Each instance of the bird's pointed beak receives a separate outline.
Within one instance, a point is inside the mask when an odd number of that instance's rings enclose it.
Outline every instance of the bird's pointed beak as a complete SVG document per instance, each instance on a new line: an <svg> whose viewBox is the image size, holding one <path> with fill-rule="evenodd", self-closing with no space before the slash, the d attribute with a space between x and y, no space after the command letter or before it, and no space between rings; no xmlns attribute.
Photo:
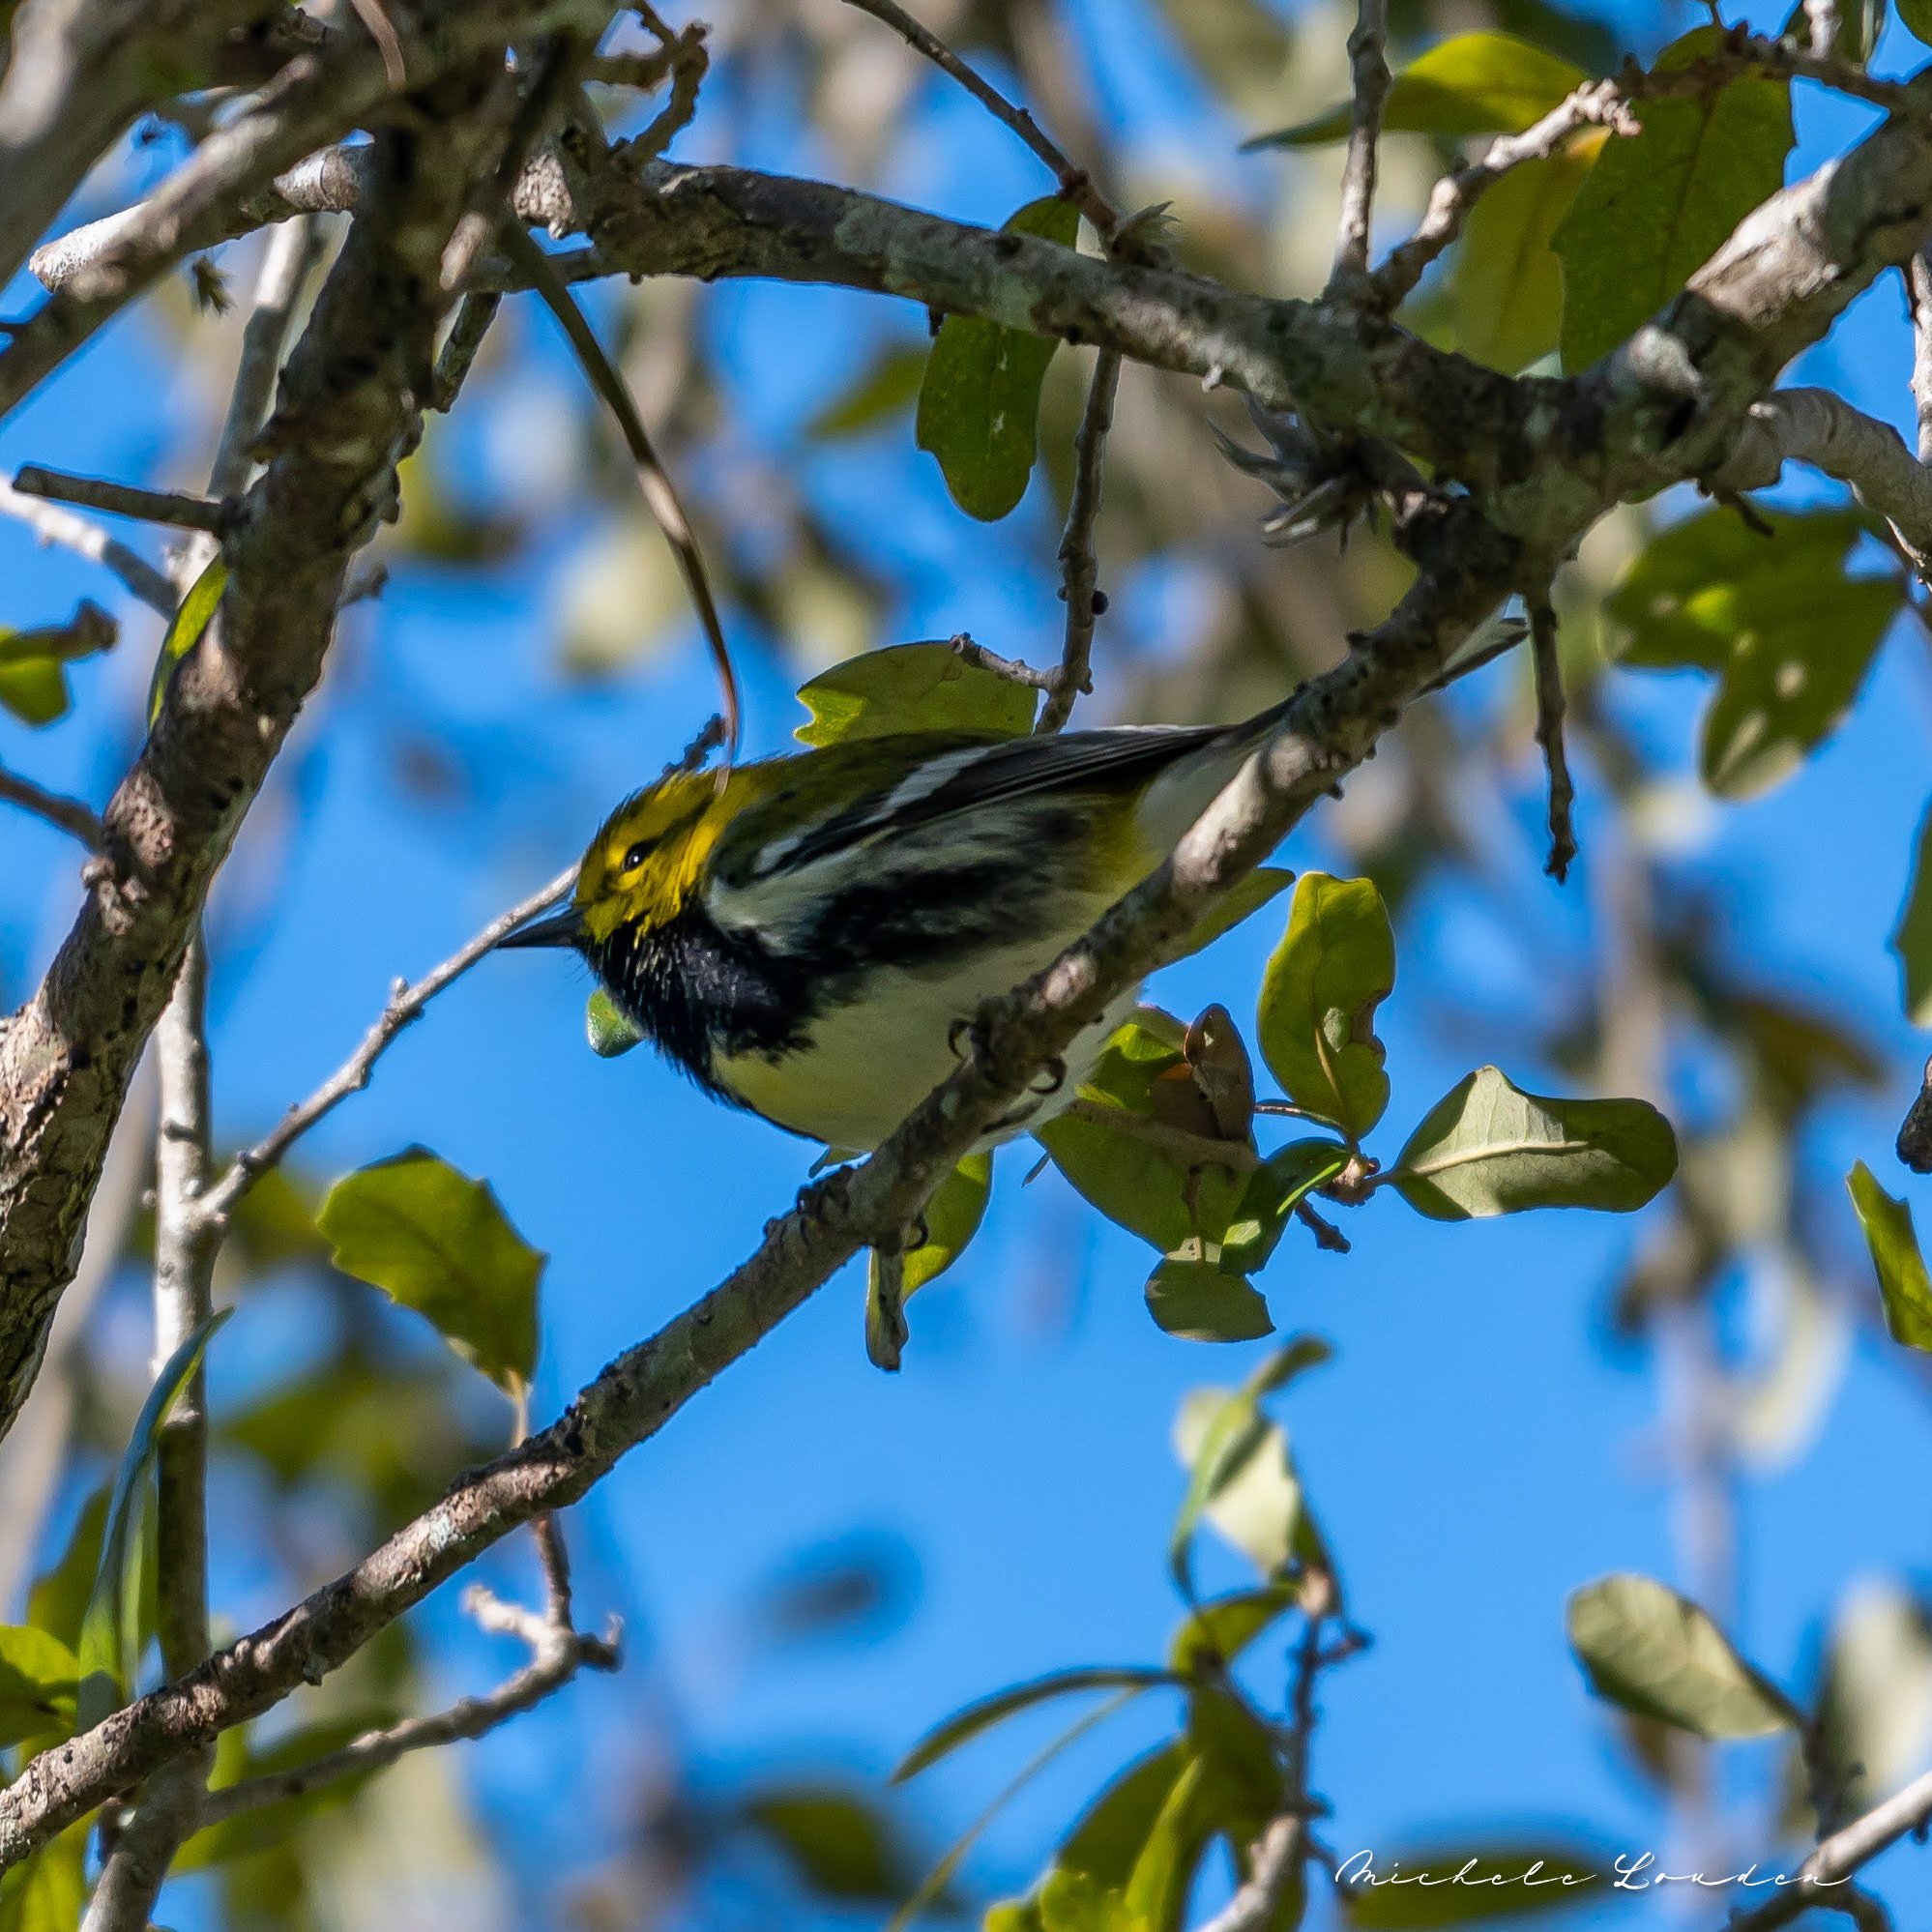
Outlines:
<svg viewBox="0 0 1932 1932"><path fill-rule="evenodd" d="M496 943L496 950L576 947L585 935L581 909L571 902L558 911L530 921L512 929Z"/></svg>

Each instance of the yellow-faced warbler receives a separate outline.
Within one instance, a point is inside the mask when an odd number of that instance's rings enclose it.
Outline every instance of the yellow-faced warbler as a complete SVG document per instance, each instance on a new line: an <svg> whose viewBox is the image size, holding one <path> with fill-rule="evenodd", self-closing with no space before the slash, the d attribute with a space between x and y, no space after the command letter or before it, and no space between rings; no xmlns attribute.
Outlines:
<svg viewBox="0 0 1932 1932"><path fill-rule="evenodd" d="M515 929L502 945L576 949L619 1010L707 1091L788 1129L850 1152L873 1149L954 1066L958 1029L981 1005L1043 966L1157 864L1278 718L1279 707L1235 727L1124 727L1017 738L942 731L859 738L735 768L720 786L711 773L673 774L620 805L590 843L569 906ZM1130 990L1066 1055L1066 1078L1004 1122L988 1142L1034 1125L1065 1103L1134 1000Z"/></svg>

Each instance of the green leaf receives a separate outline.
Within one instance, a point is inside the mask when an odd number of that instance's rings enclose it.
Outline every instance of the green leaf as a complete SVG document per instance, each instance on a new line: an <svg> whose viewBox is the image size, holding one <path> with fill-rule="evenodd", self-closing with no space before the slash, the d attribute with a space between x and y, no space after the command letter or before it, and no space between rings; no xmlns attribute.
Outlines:
<svg viewBox="0 0 1932 1932"><path fill-rule="evenodd" d="M141 1408L116 1474L102 1530L100 1562L75 1648L80 1680L77 1696L77 1725L89 1729L127 1702L140 1652L143 1557L141 1516L150 1504L150 1478L158 1456L161 1432L172 1408L198 1366L211 1338L233 1311L223 1308L207 1319L174 1350L157 1377Z"/></svg>
<svg viewBox="0 0 1932 1932"><path fill-rule="evenodd" d="M966 1156L929 1199L923 1215L927 1239L903 1256L904 1292L907 1297L941 1275L953 1264L980 1227L990 1194L991 1156L988 1151Z"/></svg>
<svg viewBox="0 0 1932 1932"><path fill-rule="evenodd" d="M38 1576L28 1593L27 1619L33 1626L50 1633L73 1651L78 1644L96 1574L100 1568L102 1545L113 1482L109 1478L82 1503L65 1549L50 1569ZM144 1638L155 1630L157 1622L155 1540L149 1516L143 1544L140 1625Z"/></svg>
<svg viewBox="0 0 1932 1932"><path fill-rule="evenodd" d="M1170 1672L1147 1667L1085 1667L1051 1673L989 1695L961 1709L926 1734L890 1773L893 1783L904 1782L1011 1715L1059 1697L1104 1689L1146 1689L1173 1683Z"/></svg>
<svg viewBox="0 0 1932 1932"><path fill-rule="evenodd" d="M158 717L173 672L206 631L225 589L228 574L225 561L219 553L190 585L175 611L164 635L151 682L147 709L147 721L151 728Z"/></svg>
<svg viewBox="0 0 1932 1932"><path fill-rule="evenodd" d="M1168 1658L1170 1670L1185 1678L1193 1678L1210 1667L1220 1668L1232 1663L1267 1628L1296 1603L1295 1594L1282 1586L1270 1586L1212 1599L1193 1609L1170 1641Z"/></svg>
<svg viewBox="0 0 1932 1932"><path fill-rule="evenodd" d="M1531 161L1506 173L1481 195L1471 212L1451 265L1449 282L1449 308L1460 352L1506 373L1513 375L1557 348L1563 312L1563 270L1551 240L1576 197L1608 135L1596 130L1548 158Z"/></svg>
<svg viewBox="0 0 1932 1932"><path fill-rule="evenodd" d="M1784 81L1742 77L1696 95L1638 102L1639 134L1612 140L1604 150L1553 240L1564 268L1565 299L1562 345L1566 368L1579 370L1621 342L1666 304L1729 236L1742 219L1782 186L1785 158L1793 145L1789 84ZM1723 31L1707 25L1683 36L1657 58L1656 71L1680 70L1722 51Z"/></svg>
<svg viewBox="0 0 1932 1932"><path fill-rule="evenodd" d="M1303 1493L1289 1454L1286 1434L1260 1412L1259 1401L1305 1370L1330 1359L1330 1348L1317 1337L1298 1336L1271 1354L1239 1390L1200 1389L1186 1397L1175 1422L1175 1448L1190 1478L1169 1542L1169 1568L1184 1595L1192 1600L1191 1548L1201 1521L1208 1521L1271 1578L1302 1553Z"/></svg>
<svg viewBox="0 0 1932 1932"><path fill-rule="evenodd" d="M1479 1923L1486 1926L1501 1920L1597 1903L1615 1868L1600 1850L1574 1843L1501 1837L1403 1847L1391 1854L1377 1854L1372 1868L1379 1883L1361 1885L1348 1909L1346 1924L1362 1932L1431 1932L1431 1928Z"/></svg>
<svg viewBox="0 0 1932 1932"><path fill-rule="evenodd" d="M1847 1176L1847 1184L1877 1272L1888 1329L1893 1339L1903 1345L1932 1352L1932 1284L1914 1228L1910 1205L1885 1192L1862 1160Z"/></svg>
<svg viewBox="0 0 1932 1932"><path fill-rule="evenodd" d="M1181 1255L1168 1255L1156 1266L1146 1283L1144 1294L1150 1315L1162 1331L1181 1339L1211 1342L1238 1342L1256 1339L1274 1331L1265 1299L1246 1281L1213 1263Z"/></svg>
<svg viewBox="0 0 1932 1932"><path fill-rule="evenodd" d="M590 994L586 1009L586 1039L593 1051L600 1057L617 1057L641 1043L647 1036L633 1020L621 1010L603 988L598 987Z"/></svg>
<svg viewBox="0 0 1932 1932"><path fill-rule="evenodd" d="M93 1820L90 1816L60 1833L0 1878L0 1932L76 1932L87 1899L84 1859Z"/></svg>
<svg viewBox="0 0 1932 1932"><path fill-rule="evenodd" d="M340 1179L331 1189L319 1213L317 1226L331 1244L336 1266L421 1313L461 1354L513 1397L528 1386L538 1353L537 1297L546 1257L520 1239L488 1185L464 1175L425 1149L416 1147Z"/></svg>
<svg viewBox="0 0 1932 1932"><path fill-rule="evenodd" d="M880 426L912 406L919 396L928 359L928 350L923 343L894 342L888 345L846 385L811 417L803 433L815 442L839 441L861 436Z"/></svg>
<svg viewBox="0 0 1932 1932"><path fill-rule="evenodd" d="M66 715L72 702L65 666L73 660L111 648L119 629L105 610L84 599L68 624L25 629L0 630L0 706L30 726L44 726Z"/></svg>
<svg viewBox="0 0 1932 1932"><path fill-rule="evenodd" d="M1155 1819L1127 1879L1123 1895L1127 1923L1138 1932L1179 1932L1194 1875L1215 1831L1217 1823L1209 1805L1207 1770L1200 1758L1188 1756Z"/></svg>
<svg viewBox="0 0 1932 1932"><path fill-rule="evenodd" d="M68 1734L73 1728L79 1676L79 1664L73 1651L56 1636L33 1626L0 1626L0 1746L15 1744L26 1739Z"/></svg>
<svg viewBox="0 0 1932 1932"><path fill-rule="evenodd" d="M1763 1736L1802 1725L1801 1715L1787 1697L1740 1656L1706 1612L1660 1581L1635 1573L1616 1573L1570 1595L1566 1613L1568 1640L1595 1691L1620 1708L1713 1741Z"/></svg>
<svg viewBox="0 0 1932 1932"><path fill-rule="evenodd" d="M811 721L795 729L795 738L808 746L821 746L845 740L917 731L968 730L1011 737L1026 735L1032 729L1039 694L961 658L947 641L929 641L889 647L846 660L809 681L797 693L811 715Z"/></svg>
<svg viewBox="0 0 1932 1932"><path fill-rule="evenodd" d="M1181 950L1170 956L1169 963L1191 956L1209 947L1226 932L1241 923L1293 884L1296 875L1289 869L1263 866L1245 875L1200 920L1185 941Z"/></svg>
<svg viewBox="0 0 1932 1932"><path fill-rule="evenodd" d="M1219 1266L1226 1273L1252 1273L1267 1265L1302 1199L1343 1170L1350 1156L1343 1144L1324 1137L1309 1137L1287 1143L1266 1158L1260 1170L1251 1177L1235 1215L1224 1233Z"/></svg>
<svg viewBox="0 0 1932 1932"><path fill-rule="evenodd" d="M1286 933L1265 970L1256 1032L1264 1060L1294 1102L1334 1122L1357 1139L1375 1127L1390 1096L1382 1044L1373 1032L1375 1009L1392 988L1395 969L1392 935L1385 907L1372 880L1340 881L1316 871L1298 881Z"/></svg>
<svg viewBox="0 0 1932 1932"><path fill-rule="evenodd" d="M1040 390L1057 341L972 316L949 315L942 323L929 356L919 398L915 442L937 458L951 495L961 509L981 521L997 521L1015 508L1024 494L1037 454L1037 425ZM1007 221L1004 231L1044 238L1070 249L1077 238L1078 213L1073 204L1055 195L1028 204Z"/></svg>
<svg viewBox="0 0 1932 1932"><path fill-rule="evenodd" d="M855 1905L893 1904L903 1898L918 1881L919 1871L888 1820L865 1795L822 1784L790 1784L771 1787L746 1798L737 1810L740 1823L755 1830L785 1858L801 1883L818 1898Z"/></svg>
<svg viewBox="0 0 1932 1932"><path fill-rule="evenodd" d="M1896 13L1910 33L1923 44L1932 45L1932 0L1896 0Z"/></svg>
<svg viewBox="0 0 1932 1932"><path fill-rule="evenodd" d="M1665 530L1632 564L1604 608L1625 634L1619 659L1629 666L1667 668L1692 665L1720 675L1720 687L1704 721L1699 761L1708 783L1726 797L1749 796L1777 782L1833 729L1854 699L1888 627L1903 604L1903 589L1893 576L1848 576L1845 562L1866 526L1852 510L1771 514L1771 538L1756 535L1727 510L1714 510Z"/></svg>
<svg viewBox="0 0 1932 1932"><path fill-rule="evenodd" d="M1412 1133L1388 1178L1410 1206L1430 1218L1446 1220L1488 1216L1542 1207L1573 1207L1630 1213L1650 1201L1675 1174L1678 1157L1674 1133L1664 1116L1639 1099L1572 1099L1535 1096L1516 1088L1493 1066L1467 1074L1429 1113Z"/></svg>
<svg viewBox="0 0 1932 1932"><path fill-rule="evenodd" d="M1461 35L1428 49L1393 79L1383 113L1384 132L1415 132L1452 137L1525 131L1569 95L1589 77L1575 65L1511 35L1486 31ZM1352 102L1342 101L1310 121L1244 141L1243 150L1321 145L1347 139L1352 123Z"/></svg>
<svg viewBox="0 0 1932 1932"><path fill-rule="evenodd" d="M1890 944L1900 962L1903 1005L1907 1017L1918 1028L1932 1027L1932 805L1928 807L1919 831L1913 874Z"/></svg>
<svg viewBox="0 0 1932 1932"><path fill-rule="evenodd" d="M1161 1084L1194 1094L1184 1048L1186 1029L1156 1010L1143 1009L1112 1037L1103 1055L1079 1090L1081 1097L1122 1110L1123 1126L1063 1114L1036 1128L1036 1135L1069 1184L1102 1214L1165 1253L1176 1253L1190 1240L1219 1243L1244 1193L1249 1176L1209 1156L1216 1144L1204 1141L1198 1162L1137 1134L1127 1120L1164 1123L1159 1112Z"/></svg>

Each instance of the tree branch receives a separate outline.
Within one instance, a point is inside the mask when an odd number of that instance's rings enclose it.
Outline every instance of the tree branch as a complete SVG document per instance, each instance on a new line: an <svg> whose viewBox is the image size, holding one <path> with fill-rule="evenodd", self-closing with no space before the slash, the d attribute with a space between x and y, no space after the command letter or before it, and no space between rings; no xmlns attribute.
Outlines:
<svg viewBox="0 0 1932 1932"><path fill-rule="evenodd" d="M102 824L98 815L83 803L47 790L15 774L0 769L0 799L25 809L73 836L91 850L98 850L102 835Z"/></svg>
<svg viewBox="0 0 1932 1932"><path fill-rule="evenodd" d="M574 861L564 872L492 921L460 949L412 984L398 980L381 1015L347 1060L306 1099L291 1108L278 1125L259 1142L240 1154L201 1198L201 1214L212 1222L223 1222L259 1176L279 1162L293 1144L349 1097L366 1087L376 1064L397 1035L420 1015L429 1001L482 959L515 926L561 896L574 882L578 867Z"/></svg>
<svg viewBox="0 0 1932 1932"><path fill-rule="evenodd" d="M177 600L168 575L89 519L55 504L29 497L0 480L0 511L29 525L43 543L55 543L111 571L134 598L165 618L171 617Z"/></svg>
<svg viewBox="0 0 1932 1932"><path fill-rule="evenodd" d="M1086 404L1075 441L1075 473L1066 524L1058 554L1062 570L1062 593L1067 608L1061 661L1046 688L1048 693L1036 730L1043 733L1057 731L1067 723L1079 695L1092 691L1090 665L1097 618L1106 604L1098 590L1098 563L1093 533L1099 509L1106 440L1110 431L1122 360L1118 351L1102 348L1097 355Z"/></svg>
<svg viewBox="0 0 1932 1932"><path fill-rule="evenodd" d="M1352 123L1341 181L1341 205L1335 253L1327 292L1331 300L1351 301L1363 294L1369 251L1372 210L1377 175L1377 152L1383 110L1391 84L1387 59L1387 0L1359 0L1357 22L1348 40L1353 84Z"/></svg>
<svg viewBox="0 0 1932 1932"><path fill-rule="evenodd" d="M82 506L111 514L218 535L230 510L218 499L178 492L161 491L66 473L29 464L15 474L12 487L18 494Z"/></svg>

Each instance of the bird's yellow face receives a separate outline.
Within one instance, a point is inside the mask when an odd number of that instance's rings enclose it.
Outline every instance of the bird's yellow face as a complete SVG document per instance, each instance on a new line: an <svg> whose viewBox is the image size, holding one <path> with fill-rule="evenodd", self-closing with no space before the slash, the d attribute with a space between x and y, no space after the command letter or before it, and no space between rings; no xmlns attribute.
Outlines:
<svg viewBox="0 0 1932 1932"><path fill-rule="evenodd" d="M621 929L633 926L645 930L669 922L689 900L708 858L733 814L730 782L721 794L713 775L677 774L624 802L603 825L585 853L573 897L585 939L600 946Z"/></svg>

